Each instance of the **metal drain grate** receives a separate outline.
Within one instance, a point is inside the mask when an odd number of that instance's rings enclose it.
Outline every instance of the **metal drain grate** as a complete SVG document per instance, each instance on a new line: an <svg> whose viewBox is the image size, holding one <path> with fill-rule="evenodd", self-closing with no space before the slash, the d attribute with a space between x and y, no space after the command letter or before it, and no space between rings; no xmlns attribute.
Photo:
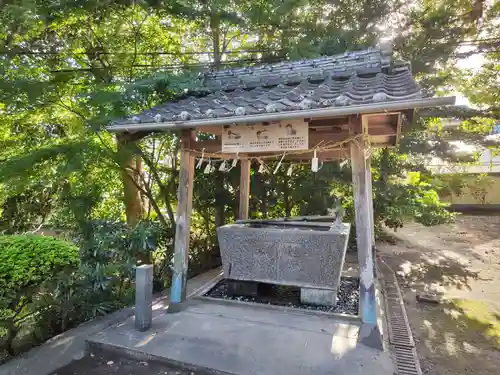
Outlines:
<svg viewBox="0 0 500 375"><path fill-rule="evenodd" d="M418 361L418 357L415 348L404 346L397 345L393 345L392 348L395 358L397 370L397 375L423 375Z"/></svg>
<svg viewBox="0 0 500 375"><path fill-rule="evenodd" d="M410 330L409 332L408 324L405 319L406 317L400 306L399 301L391 300L387 300L388 309L389 329L390 340L391 344L395 345L414 346L414 342Z"/></svg>
<svg viewBox="0 0 500 375"><path fill-rule="evenodd" d="M414 342L401 293L396 276L389 266L379 259L379 268L383 277L385 308L389 333L389 340L394 357L398 375L420 375L422 374Z"/></svg>
<svg viewBox="0 0 500 375"><path fill-rule="evenodd" d="M389 342L394 345L398 345L414 347L414 342L406 315L401 293L394 272L382 261L382 268L386 313L388 322L389 336Z"/></svg>

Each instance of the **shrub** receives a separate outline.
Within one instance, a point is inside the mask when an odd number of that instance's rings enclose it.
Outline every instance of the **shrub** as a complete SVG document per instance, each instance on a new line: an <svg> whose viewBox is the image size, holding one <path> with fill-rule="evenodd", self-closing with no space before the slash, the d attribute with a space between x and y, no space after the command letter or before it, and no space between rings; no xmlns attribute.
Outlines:
<svg viewBox="0 0 500 375"><path fill-rule="evenodd" d="M161 256L162 246L158 246L158 241L164 242L163 237L168 235L162 227L155 223L147 222L141 222L134 229L130 229L125 223L100 220L81 222L80 231L74 239L79 248L80 264L76 272L61 274L55 278L51 290L44 294L37 307L39 311L37 317L38 323L37 341L42 341L51 336L64 331L85 321L101 316L132 303L134 296L134 285L135 269L139 255L150 257L150 253ZM157 280L162 282L161 274L157 274Z"/></svg>
<svg viewBox="0 0 500 375"><path fill-rule="evenodd" d="M22 328L23 324L28 321L32 323L39 311L33 306L47 291L51 283L60 273L68 273L77 268L79 261L78 249L74 245L54 238L31 235L9 235L0 237L0 351L6 351L10 354L14 354L15 350L13 346L14 340Z"/></svg>
<svg viewBox="0 0 500 375"><path fill-rule="evenodd" d="M78 247L50 237L28 236L0 236L0 364L2 360L2 351L14 355L83 322L108 313L133 302L135 269L139 254L153 255L155 292L163 290L170 282L170 265L173 248L173 237L170 229L153 222L141 222L132 230L124 223L98 220L86 222L74 239ZM208 236L198 233L192 235L190 247L190 277L220 264L214 236Z"/></svg>
<svg viewBox="0 0 500 375"><path fill-rule="evenodd" d="M79 262L78 250L77 247L69 243L51 237L47 237L32 235L7 235L5 236L0 236L0 282L9 288L19 290L37 285L54 276L54 274L71 267L76 267Z"/></svg>

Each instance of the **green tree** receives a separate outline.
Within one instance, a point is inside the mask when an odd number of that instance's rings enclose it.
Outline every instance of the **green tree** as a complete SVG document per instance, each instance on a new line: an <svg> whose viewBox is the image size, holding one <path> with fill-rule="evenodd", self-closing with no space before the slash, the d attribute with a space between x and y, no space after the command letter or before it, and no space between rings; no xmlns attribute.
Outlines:
<svg viewBox="0 0 500 375"><path fill-rule="evenodd" d="M193 71L201 67L188 64L212 63L216 68L235 65L231 60L244 64L288 58L309 57L371 46L394 30L395 54L411 61L427 90L439 92L449 91L450 73L458 57L457 51L467 38L478 38L488 31L493 36L498 5L488 8L482 2L480 12L472 1L417 2L410 7L397 1L348 1L337 7L321 0L307 2L298 0L243 2L225 0L199 1L145 1L136 3L100 1L73 2L61 0L48 3L36 0L19 2L5 1L0 36L3 44L0 67L4 79L0 84L1 140L7 145L0 150L3 170L15 170L16 163L25 162L27 174L4 174L0 196L6 207L5 215L12 217L13 206L19 212L27 209L19 202L35 202L49 192L51 204L40 208L30 205L37 212L22 227L36 229L42 221L63 222L65 196L84 196L84 187L92 185L98 205L94 208L94 217L128 218L133 223L144 217L154 218L173 228L179 141L178 135L138 137L138 141L122 140L118 149L113 136L99 131L111 119L133 114L196 89ZM298 167L296 176L289 177L281 171L270 180L254 174L252 205L256 216L319 212L330 203L330 181L350 181L339 168L326 175L330 167L326 166L312 181L307 168ZM232 174L215 173L223 184L215 184L214 179L199 176L199 202L213 202L213 210L197 205L206 222L221 224L233 217L236 209L235 193L239 184L234 170ZM429 128L428 121L421 120L405 135L399 152L416 160L426 154L452 156L445 142L431 142L421 130ZM468 133L469 138L482 136L485 121L473 119L455 134ZM476 45L476 51L486 51L492 44ZM319 187L312 197L309 193L312 183ZM126 209L116 207L117 201L124 201ZM283 197L283 206L272 203ZM162 163L169 156L170 167ZM115 182L121 178L124 189ZM422 169L414 162L411 168ZM438 35L436 29L447 31ZM460 82L468 82L464 75Z"/></svg>

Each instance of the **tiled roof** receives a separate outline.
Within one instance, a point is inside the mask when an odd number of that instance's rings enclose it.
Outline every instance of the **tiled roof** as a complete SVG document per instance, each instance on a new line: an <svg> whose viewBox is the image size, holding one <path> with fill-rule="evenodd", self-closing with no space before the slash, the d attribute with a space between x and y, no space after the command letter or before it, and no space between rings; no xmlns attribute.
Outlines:
<svg viewBox="0 0 500 375"><path fill-rule="evenodd" d="M112 124L164 122L183 122L193 120L258 114L377 103L420 98L421 92L406 64L392 62L389 54L375 48L362 51L350 52L336 56L233 69L209 72L200 75L201 93L176 101L167 102L142 113L124 120L118 121Z"/></svg>

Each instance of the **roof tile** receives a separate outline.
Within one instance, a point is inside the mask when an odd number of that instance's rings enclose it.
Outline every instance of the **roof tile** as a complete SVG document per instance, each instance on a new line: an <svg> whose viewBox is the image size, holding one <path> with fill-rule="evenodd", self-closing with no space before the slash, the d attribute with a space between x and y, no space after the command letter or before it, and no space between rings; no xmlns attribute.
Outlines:
<svg viewBox="0 0 500 375"><path fill-rule="evenodd" d="M221 70L204 73L200 77L201 82L209 93L204 96L193 96L159 105L141 114L115 123L116 124L156 122L160 121L171 122L220 117L243 116L260 113L310 109L314 108L355 105L402 100L421 97L421 92L409 69L409 65L399 61L390 66L391 58L384 52L374 49L369 49L364 51L350 52L341 55L251 67Z"/></svg>

